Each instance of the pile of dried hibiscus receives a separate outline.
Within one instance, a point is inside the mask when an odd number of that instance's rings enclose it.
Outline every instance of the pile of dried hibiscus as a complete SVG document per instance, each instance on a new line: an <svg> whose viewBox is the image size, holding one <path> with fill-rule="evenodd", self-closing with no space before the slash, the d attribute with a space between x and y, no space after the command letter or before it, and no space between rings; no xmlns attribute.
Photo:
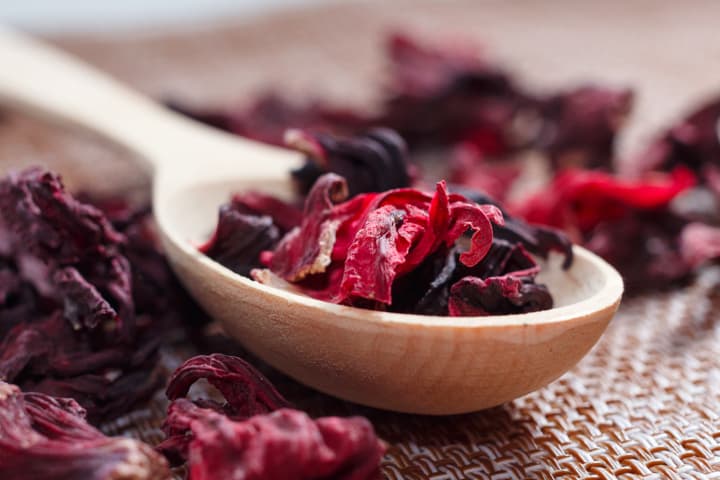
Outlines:
<svg viewBox="0 0 720 480"><path fill-rule="evenodd" d="M534 280L539 268L535 258L558 250L571 265L571 239L601 254L621 270L631 290L671 285L690 278L702 265L720 257L720 100L710 103L665 132L644 151L625 162L616 161L615 142L632 104L632 91L588 85L543 96L522 87L510 73L466 46L425 45L406 35L392 35L388 44L389 86L376 113L355 112L318 102L296 106L271 93L241 111L184 113L221 128L262 141L287 145L307 154L306 166L292 173L298 192L298 203L289 203L255 192L239 193L221 208L217 229L202 251L240 274L328 301L388 311L444 315L479 315L524 312L552 307L552 292ZM6 479L170 479L169 465L186 464L190 479L376 479L385 447L365 418L311 418L290 406L265 377L240 358L216 354L191 358L172 374L166 392L170 404L163 428L167 439L154 449L139 441L106 436L92 426L127 412L156 392L165 381L158 363L164 341L204 319L172 275L156 244L146 209L133 209L124 201L98 201L68 194L55 174L32 168L0 180L0 474ZM531 194L522 196L528 163L540 158L553 175ZM188 399L190 387L203 379L225 399Z"/></svg>
<svg viewBox="0 0 720 480"><path fill-rule="evenodd" d="M308 165L318 163L348 175L353 184L334 173L324 173L316 179L306 196L303 210L256 192L235 195L231 202L221 208L217 230L202 251L226 266L257 281L303 293L322 300L360 307L399 312L448 315L484 315L528 312L551 308L554 301L546 286L534 281L540 268L529 252L544 256L554 249L566 255L566 266L572 261L571 243L563 234L550 228L536 227L507 216L488 198L469 199L459 193L450 193L444 181L437 182L434 194L408 187L410 181L404 143L391 131L377 129L356 137L344 138L291 131L290 143L311 155ZM393 188L376 193L368 183L373 177ZM305 190L305 174L312 168L307 165L296 174L301 192Z"/></svg>
<svg viewBox="0 0 720 480"><path fill-rule="evenodd" d="M133 210L125 201L84 202L66 192L58 176L40 168L31 168L0 179L0 475L3 479L48 480L73 478L97 480L144 480L172 478L165 457L141 441L108 437L90 425L121 415L151 397L165 381L158 362L162 343L172 339L170 332L203 320L200 313L175 280L156 244L146 210ZM191 358L175 372L168 387L169 409L165 428L168 438L160 450L176 463L187 463L191 479L222 478L252 479L327 478L367 480L377 478L384 446L376 437L372 427L364 418L322 418L315 420L292 408L259 372L239 358L219 355ZM224 394L228 404L183 399L191 384L203 377Z"/></svg>

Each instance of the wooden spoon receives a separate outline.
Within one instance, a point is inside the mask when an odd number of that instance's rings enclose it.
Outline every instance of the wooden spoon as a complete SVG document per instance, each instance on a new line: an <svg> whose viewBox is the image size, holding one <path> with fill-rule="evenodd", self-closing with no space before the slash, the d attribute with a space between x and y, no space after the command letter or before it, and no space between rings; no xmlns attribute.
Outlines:
<svg viewBox="0 0 720 480"><path fill-rule="evenodd" d="M153 176L153 207L167 257L183 284L212 317L220 321L227 333L265 361L303 383L330 394L362 404L404 412L435 414L454 414L486 408L511 400L548 384L576 364L598 340L616 310L623 291L622 279L612 267L583 248L575 247L575 262L567 272L560 269L558 257L546 263L539 280L548 284L558 307L537 313L483 317L446 317L383 313L330 304L257 283L236 274L199 253L195 246L210 235L216 221L218 206L229 198L230 193L251 187L289 197L288 170L301 164L296 153L230 136L181 117L132 92L102 74L60 52L16 33L0 31L0 100L6 105L95 131L139 156Z"/></svg>

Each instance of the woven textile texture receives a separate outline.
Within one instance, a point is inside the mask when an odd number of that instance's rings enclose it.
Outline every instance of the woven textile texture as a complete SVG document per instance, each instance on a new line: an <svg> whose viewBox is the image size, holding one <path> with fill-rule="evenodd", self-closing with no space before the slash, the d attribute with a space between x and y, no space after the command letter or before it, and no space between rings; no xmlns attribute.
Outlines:
<svg viewBox="0 0 720 480"><path fill-rule="evenodd" d="M53 39L63 46L156 98L182 98L191 103L213 105L241 102L248 94L278 84L294 94L321 89L329 96L361 104L373 96L360 86L374 83L381 69L379 37L390 26L401 25L429 31L467 32L487 40L489 51L495 51L533 84L556 84L588 77L636 86L641 93L629 140L623 139L623 149L720 85L720 64L706 61L720 56L716 19L720 17L720 3L699 0L681 9L674 2L606 2L574 8L575 2L430 2L420 9L417 2L398 1L380 10L369 5L339 6L260 19L246 26L231 25L163 34L123 34ZM342 402L310 390L274 372L268 372L278 389L313 415L366 414L390 446L382 470L387 479L632 479L720 479L720 269L709 268L688 288L624 300L619 313L598 345L570 372L549 386L508 404L478 413L449 417L423 417L382 412ZM76 132L59 131L18 115L4 115L0 124L0 165L3 169L41 162L62 173L70 187L148 195L148 178L126 161L128 156L90 136ZM155 444L163 436L159 429L165 407L161 391L148 406L103 426L107 433L133 435ZM194 352L180 341L165 352L164 362L169 370Z"/></svg>

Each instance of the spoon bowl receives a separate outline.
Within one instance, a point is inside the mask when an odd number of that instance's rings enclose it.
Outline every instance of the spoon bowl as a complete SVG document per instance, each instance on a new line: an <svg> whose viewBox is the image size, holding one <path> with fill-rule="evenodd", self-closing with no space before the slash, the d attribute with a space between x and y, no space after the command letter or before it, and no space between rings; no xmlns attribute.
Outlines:
<svg viewBox="0 0 720 480"><path fill-rule="evenodd" d="M0 100L5 104L95 131L137 155L153 175L153 209L168 260L188 291L212 317L220 321L226 332L262 359L301 382L329 394L366 405L410 413L455 414L487 408L515 398L548 384L576 364L600 337L617 308L624 288L619 274L600 258L580 247L574 247L575 261L568 271L561 270L559 258L551 256L539 280L547 284L556 301L555 309L525 314L478 317L447 317L386 313L331 304L255 282L238 275L200 253L195 247L207 238L215 226L218 206L239 190L254 189L287 196L291 191L287 171L301 163L298 154L232 137L180 117L156 105L70 57L17 34L4 31L0 33L0 60L13 67L0 71Z"/></svg>

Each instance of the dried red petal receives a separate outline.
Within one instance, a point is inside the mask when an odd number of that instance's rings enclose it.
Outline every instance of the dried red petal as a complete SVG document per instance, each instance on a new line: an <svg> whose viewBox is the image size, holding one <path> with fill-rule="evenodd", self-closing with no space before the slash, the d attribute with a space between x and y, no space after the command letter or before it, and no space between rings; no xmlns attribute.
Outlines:
<svg viewBox="0 0 720 480"><path fill-rule="evenodd" d="M340 480L373 480L381 478L378 466L386 447L376 438L372 425L365 419L360 417L344 418L330 417L313 420L304 413L296 410L284 409L265 415L258 415L241 422L235 422L212 410L199 408L182 399L174 402L177 407L169 412L168 422L187 425L192 437L187 447L188 468L190 480L208 480L220 478L230 478L238 480L284 480L290 478L301 480L328 478Z"/></svg>
<svg viewBox="0 0 720 480"><path fill-rule="evenodd" d="M302 220L302 210L298 208L294 205L279 199L273 196L254 191L250 191L233 195L231 202L232 209L244 214L260 216L269 216L277 227L284 233L299 225Z"/></svg>
<svg viewBox="0 0 720 480"><path fill-rule="evenodd" d="M370 212L364 226L357 231L353 241L348 250L343 273L340 289L344 297L358 297L388 304L392 303L392 284L398 273L398 267L404 263L412 241L399 233L399 227L402 223L405 212L391 205L386 205Z"/></svg>
<svg viewBox="0 0 720 480"><path fill-rule="evenodd" d="M547 189L531 197L515 208L518 215L531 222L559 227L569 231L588 232L601 222L622 218L631 210L648 210L665 208L677 195L692 186L695 182L694 176L687 169L676 169L670 177L659 174L640 181L625 181L606 173L595 171L569 170L558 175Z"/></svg>
<svg viewBox="0 0 720 480"><path fill-rule="evenodd" d="M303 221L300 226L292 230L283 238L274 251L271 261L271 269L283 278L292 282L300 281L310 274L315 274L324 272L330 264L332 251L335 244L336 233L342 221L331 214L335 204L347 198L347 185L341 177L333 174L326 174L319 179L308 196L305 205Z"/></svg>
<svg viewBox="0 0 720 480"><path fill-rule="evenodd" d="M163 429L168 437L158 448L173 459L180 462L187 461L190 480L206 480L218 478L231 478L239 480L307 479L332 478L354 480L369 480L379 478L379 463L385 450L384 444L378 440L370 423L364 418L341 418L331 417L312 420L304 412L283 408L287 403L261 374L239 358L216 354L191 358L174 374L168 389L168 397L172 400ZM180 397L186 395L191 385L200 378L208 380L226 399L227 405L221 408L217 402L203 399L192 402Z"/></svg>
<svg viewBox="0 0 720 480"><path fill-rule="evenodd" d="M85 412L74 400L67 398L55 398L43 394L21 393L18 387L0 381L0 470L3 474L3 479L63 480L72 478L92 480L162 480L171 478L167 464L163 458L149 446L139 441L121 437L107 437L87 423L84 418Z"/></svg>

